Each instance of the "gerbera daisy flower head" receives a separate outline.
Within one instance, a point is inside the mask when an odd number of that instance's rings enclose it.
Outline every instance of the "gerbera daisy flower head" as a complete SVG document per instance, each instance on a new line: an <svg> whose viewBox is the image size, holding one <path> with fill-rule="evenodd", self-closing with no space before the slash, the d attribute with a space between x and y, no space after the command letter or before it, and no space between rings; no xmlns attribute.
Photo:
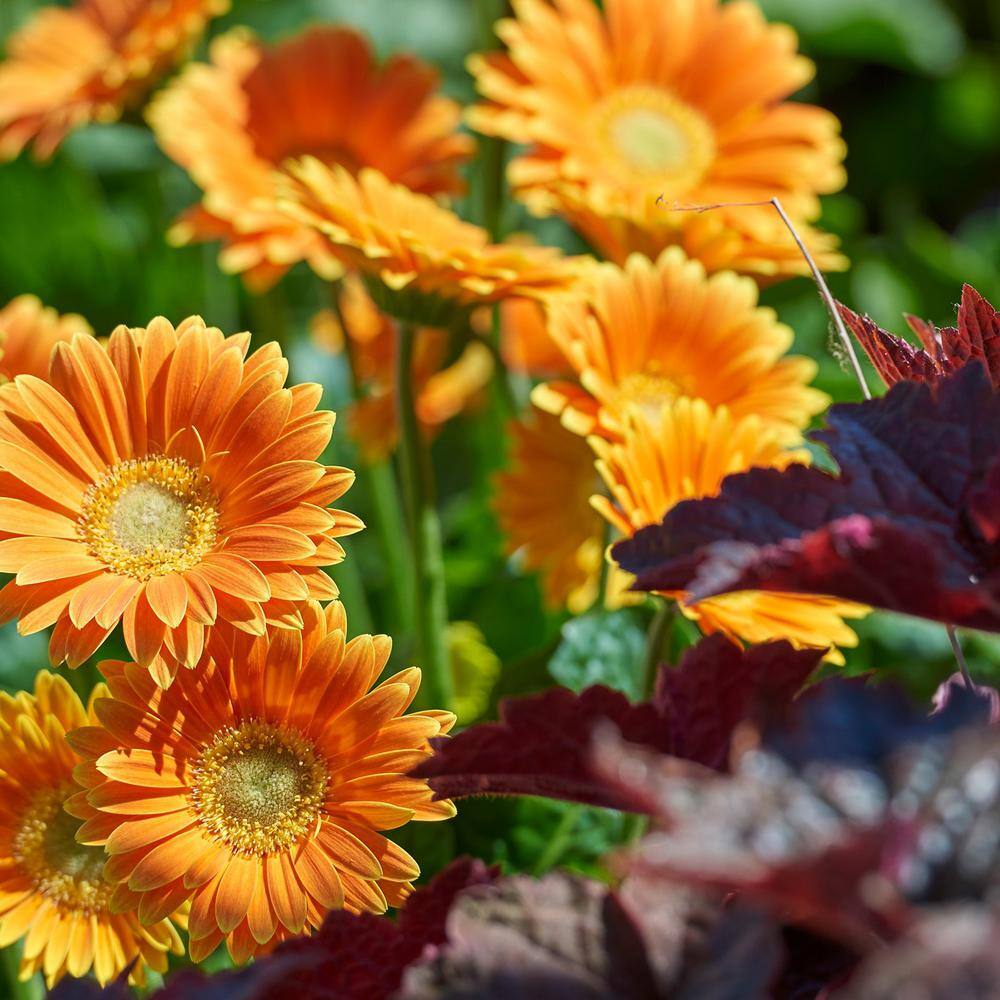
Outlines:
<svg viewBox="0 0 1000 1000"><path fill-rule="evenodd" d="M579 265L562 257L556 249L514 244L492 244L485 229L466 222L431 198L395 183L375 169L365 168L355 175L339 164L328 165L315 157L308 156L288 166L289 177L282 179L282 207L290 216L324 236L322 257L354 269L369 279L369 287L378 306L395 317L432 326L447 326L457 310L511 297L540 298L569 287Z"/></svg>
<svg viewBox="0 0 1000 1000"><path fill-rule="evenodd" d="M844 266L833 239L804 225L820 214L819 195L839 190L845 182L844 147L836 117L819 108L786 100L814 77L814 64L797 53L797 37L788 26L768 24L756 4L742 0L607 0L602 9L592 0L514 0L515 18L500 20L496 29L506 51L472 57L469 65L485 102L471 110L468 119L475 129L528 147L510 163L509 178L516 193L536 215L563 214L606 256L622 262L632 250L654 256L667 245L679 244L713 270L728 268L769 279L807 270L787 231L770 207L730 208L703 215L672 210L675 206L760 201L779 196L824 268Z"/></svg>
<svg viewBox="0 0 1000 1000"><path fill-rule="evenodd" d="M330 351L347 353L360 398L348 412L348 432L369 460L383 459L395 449L398 440L397 401L394 369L399 325L375 305L358 276L345 276L337 296L337 308L317 315L313 322L313 340ZM412 371L417 419L426 435L434 434L447 421L476 403L489 383L494 366L492 353L484 343L474 339L467 341L450 364L451 338L446 330L423 327L415 339Z"/></svg>
<svg viewBox="0 0 1000 1000"><path fill-rule="evenodd" d="M81 760L66 743L66 732L97 722L92 710L88 712L65 680L44 670L36 674L34 691L0 695L0 947L23 939L20 977L25 980L41 970L50 988L66 974L81 977L92 971L103 986L131 966L130 982L144 985L147 968L165 972L169 953L182 954L184 950L167 912L143 926L135 912L119 912L110 907L114 887L104 877L105 854L100 848L76 843L75 835L82 822L65 810L83 790L73 779L73 769Z"/></svg>
<svg viewBox="0 0 1000 1000"><path fill-rule="evenodd" d="M509 468L496 477L494 503L508 553L518 558L526 569L538 572L546 603L555 608L566 607L573 613L582 613L593 604L598 594L605 533L601 517L589 506L589 499L601 485L594 467L594 457L585 440L567 431L556 418L535 408L526 419L509 424L512 454Z"/></svg>
<svg viewBox="0 0 1000 1000"><path fill-rule="evenodd" d="M20 374L30 374L42 378L47 377L52 349L57 343L71 340L77 333L88 335L92 333L90 326L82 317L74 314L59 315L54 309L45 306L33 295L23 295L14 299L0 310L0 378L9 380Z"/></svg>
<svg viewBox="0 0 1000 1000"><path fill-rule="evenodd" d="M17 575L0 592L0 615L28 634L54 625L50 646L51 660L76 666L93 654L120 621L129 653L166 685L178 665L193 666L201 656L207 629L225 627L262 635L267 622L293 629L302 625L297 601L335 598L337 590L322 568L344 558L337 538L362 527L356 516L326 507L350 488L353 473L316 462L331 437L334 414L315 410L322 391L318 385L284 386L288 365L275 343L247 356L249 334L226 337L195 316L175 327L160 317L143 329L117 328L106 347L87 335L56 346L47 382L26 374L0 388L0 570Z"/></svg>
<svg viewBox="0 0 1000 1000"><path fill-rule="evenodd" d="M429 194L451 194L463 189L458 169L474 150L474 139L458 131L461 115L459 104L437 93L438 75L433 67L409 55L395 55L379 67L365 37L346 26L317 26L274 46L266 46L242 28L214 40L208 64L192 64L154 100L147 115L165 152L186 169L205 194L200 205L184 215L170 234L176 243L221 239L224 247L219 261L225 270L244 274L251 285L265 288L299 260L310 260L326 277L333 277L340 266L318 250L321 240L315 232L276 210L276 175L290 158L308 154L355 171L367 165L411 189Z"/></svg>
<svg viewBox="0 0 1000 1000"><path fill-rule="evenodd" d="M544 304L528 299L508 299L500 304L501 330L500 344L502 356L506 365L512 371L533 377L574 376L574 370L549 333Z"/></svg>
<svg viewBox="0 0 1000 1000"><path fill-rule="evenodd" d="M437 710L404 715L419 687L421 671L410 667L374 686L391 652L388 636L360 635L348 641L343 605L305 604L302 631L272 630L262 637L231 636L232 642L213 641L197 671L183 671L167 691L157 689L146 671L125 663L102 664L113 696L94 702L100 726L79 729L69 739L88 759L76 773L87 789L90 817L77 835L82 842L103 846L110 856L106 874L118 883L114 902L152 918L190 898L190 955L199 962L225 939L234 960L242 961L279 940L317 928L333 908L380 913L404 901L419 870L416 861L381 833L409 822L443 820L455 815L451 801L435 801L426 782L406 775L429 754L428 740L449 730L455 716Z"/></svg>
<svg viewBox="0 0 1000 1000"><path fill-rule="evenodd" d="M726 476L758 466L784 468L793 463L808 463L811 457L805 448L791 448L755 414L738 418L724 407L712 408L702 399L683 398L662 405L658 413L638 406L627 411L620 440L612 442L595 435L589 440L597 456L596 468L608 488L608 495L594 494L590 503L622 536L629 537L646 525L657 523L680 501L715 495ZM855 646L858 638L842 619L865 616L867 607L827 597L755 592L745 592L707 599L694 604L685 603L683 594L666 595L679 599L681 610L707 633L719 631L752 644L782 638L802 646L831 647L830 660L844 662L836 647Z"/></svg>
<svg viewBox="0 0 1000 1000"><path fill-rule="evenodd" d="M734 417L754 414L786 440L796 440L802 428L829 402L825 394L809 386L818 366L811 359L784 355L794 340L791 329L779 322L773 310L759 306L757 285L729 271L707 276L703 266L675 247L666 249L654 262L636 253L622 267L609 263L593 264L582 272L578 294L552 297L548 304L549 332L576 370L579 382L548 382L536 387L532 398L541 408L560 415L565 425L578 434L616 435L624 408L638 404L658 413L663 403L682 396L701 398L713 406L726 406Z"/></svg>
<svg viewBox="0 0 1000 1000"><path fill-rule="evenodd" d="M0 64L0 159L14 158L31 142L38 158L49 157L70 131L86 123L112 121L147 92L157 78L170 68L204 29L208 21L228 9L228 0L77 0L71 7L45 6L7 42L7 59Z"/></svg>

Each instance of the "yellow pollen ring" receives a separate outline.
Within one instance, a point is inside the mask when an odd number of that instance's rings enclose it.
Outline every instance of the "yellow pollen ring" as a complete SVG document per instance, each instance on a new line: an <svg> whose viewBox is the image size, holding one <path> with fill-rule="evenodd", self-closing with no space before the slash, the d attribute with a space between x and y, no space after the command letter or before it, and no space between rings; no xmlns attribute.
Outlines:
<svg viewBox="0 0 1000 1000"><path fill-rule="evenodd" d="M237 854L260 856L288 849L313 829L326 797L329 775L325 760L311 743L298 732L272 723L251 720L234 727L227 727L199 757L192 770L190 799L203 827Z"/></svg>
<svg viewBox="0 0 1000 1000"><path fill-rule="evenodd" d="M636 372L623 377L617 389L612 407L615 411L622 412L630 408L637 409L650 418L657 419L664 405L668 404L686 394L682 385L670 377L650 372Z"/></svg>
<svg viewBox="0 0 1000 1000"><path fill-rule="evenodd" d="M117 573L145 581L153 577L189 569L198 564L215 543L219 516L218 504L205 477L182 459L151 456L125 462L108 469L85 493L77 532L92 555Z"/></svg>
<svg viewBox="0 0 1000 1000"><path fill-rule="evenodd" d="M73 789L56 788L44 790L36 795L22 818L12 841L12 858L33 883L37 891L65 910L90 915L107 909L114 887L105 880L103 873L106 857L102 848L78 844L74 836L82 823L64 811L63 803Z"/></svg>
<svg viewBox="0 0 1000 1000"><path fill-rule="evenodd" d="M704 175L716 155L713 129L699 112L663 89L651 86L635 86L619 90L598 105L594 112L593 133L602 143L606 158L629 170L670 185L674 191L695 184Z"/></svg>

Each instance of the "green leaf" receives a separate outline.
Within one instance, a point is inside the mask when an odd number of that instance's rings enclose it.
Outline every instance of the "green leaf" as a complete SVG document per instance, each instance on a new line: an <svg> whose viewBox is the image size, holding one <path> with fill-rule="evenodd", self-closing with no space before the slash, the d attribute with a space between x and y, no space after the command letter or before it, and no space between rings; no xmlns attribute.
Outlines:
<svg viewBox="0 0 1000 1000"><path fill-rule="evenodd" d="M942 0L807 0L760 0L760 4L769 19L787 22L797 29L811 48L826 53L868 61L875 61L936 75L948 73L957 63L965 50L965 38L957 18Z"/></svg>
<svg viewBox="0 0 1000 1000"><path fill-rule="evenodd" d="M566 622L562 629L562 640L549 664L549 672L560 683L577 692L593 684L602 684L622 692L635 701L641 697L642 669L645 646L645 634L638 613L632 610L594 612Z"/></svg>

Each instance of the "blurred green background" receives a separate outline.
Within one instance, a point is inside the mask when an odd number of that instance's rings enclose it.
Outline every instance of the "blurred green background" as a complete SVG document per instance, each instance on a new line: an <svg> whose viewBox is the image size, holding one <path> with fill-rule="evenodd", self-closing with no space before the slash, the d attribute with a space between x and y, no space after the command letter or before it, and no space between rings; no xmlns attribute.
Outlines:
<svg viewBox="0 0 1000 1000"><path fill-rule="evenodd" d="M1000 0L761 0L767 13L798 28L803 49L819 63L818 80L802 95L839 115L849 146L847 191L827 200L824 224L841 236L853 269L830 280L837 297L899 332L904 311L949 323L965 280L1000 302ZM163 242L167 225L198 195L186 176L163 156L141 123L90 127L72 136L51 163L41 166L26 157L0 167L0 303L28 291L61 310L79 312L103 335L120 323L140 326L157 313L176 321L195 312L226 331L251 328L257 344L280 335L289 348L294 381L323 381L331 408L343 409L349 397L342 361L317 350L307 336L307 324L327 293L303 266L261 300L216 268L214 247L173 250ZM630 691L648 609L624 613L612 621L585 622L563 636L564 618L543 610L536 580L518 575L507 562L489 504L491 474L504 463L501 409L493 403L449 426L437 441L451 619L475 622L504 665L493 695L539 689L558 679L571 684L603 680ZM502 4L492 0L234 0L232 11L213 26L212 35L240 23L273 40L317 21L354 23L369 34L379 52L413 50L441 68L446 92L465 102L474 96L462 63L467 53L492 43L488 25ZM464 805L457 823L405 833L406 845L431 873L457 851L468 851L515 868L540 871L558 862L586 869L622 835L622 817L544 801L474 801ZM862 646L848 653L850 671L889 671L925 697L954 667L943 627L878 614L861 624ZM832 352L826 316L810 282L800 278L770 289L763 296L797 332L797 350L820 361L820 386L842 401L859 399L858 388ZM347 542L349 560L332 573L342 588L353 631L388 630L390 563L370 532ZM29 687L35 670L47 662L44 635L20 639L10 626L0 631L0 686ZM574 252L583 249L571 232L555 220L538 225L509 203L503 221L506 232L525 230ZM964 635L972 671L979 680L1000 679L1000 638ZM0 40L41 5L34 0L0 0ZM482 220L482 169L473 163L464 215ZM371 506L363 476L344 503L363 517ZM330 459L353 467L356 457L341 428ZM84 670L77 681L86 686L94 675ZM591 651L595 636L604 636L597 654ZM675 646L692 638L678 630Z"/></svg>

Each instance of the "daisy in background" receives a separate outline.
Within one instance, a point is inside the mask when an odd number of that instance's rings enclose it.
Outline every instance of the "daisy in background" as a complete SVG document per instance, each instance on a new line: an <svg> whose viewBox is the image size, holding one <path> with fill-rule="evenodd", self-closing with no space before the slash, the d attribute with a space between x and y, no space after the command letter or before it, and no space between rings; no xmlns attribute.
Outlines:
<svg viewBox="0 0 1000 1000"><path fill-rule="evenodd" d="M330 165L310 155L287 166L287 176L282 179L280 203L283 212L322 236L318 269L353 268L368 279L369 288L378 305L395 318L432 325L447 325L457 310L514 298L542 298L571 287L580 263L565 258L554 248L491 242L485 229L467 222L431 198L392 181L376 169L362 168L356 175L338 163Z"/></svg>
<svg viewBox="0 0 1000 1000"><path fill-rule="evenodd" d="M102 664L114 696L94 702L100 726L78 729L69 740L88 760L76 772L87 792L73 801L76 813L88 817L77 836L83 843L103 846L110 856L106 874L119 884L113 896L115 907L136 907L142 920L154 921L190 899L190 955L195 962L204 959L225 939L234 961L241 962L278 941L318 928L331 909L379 913L404 902L419 871L416 861L381 833L410 822L448 819L456 813L451 801L434 801L426 782L406 775L429 755L428 740L450 730L455 716L436 710L404 715L420 685L420 670L408 668L373 687L390 654L391 642L387 636L360 635L348 641L344 608L336 601L324 610L313 601L302 608L302 631L272 630L262 637L230 636L231 641L214 641L196 671L183 671L169 690L158 690L145 670L125 663Z"/></svg>
<svg viewBox="0 0 1000 1000"><path fill-rule="evenodd" d="M823 269L846 267L833 238L806 225L820 215L819 195L837 191L845 184L844 147L836 117L819 108L786 100L814 77L814 64L797 53L797 37L788 26L768 24L756 4L742 0L606 0L602 8L592 0L513 0L514 18L499 21L496 30L506 50L470 58L469 67L485 100L467 115L475 130L528 147L510 163L508 176L515 193L536 216L563 215L603 255L622 263L633 250L654 258L666 245L678 244L710 270L733 269L767 281L807 271L806 263L772 208L726 208L706 214L672 211L672 206L761 201L779 196Z"/></svg>
<svg viewBox="0 0 1000 1000"><path fill-rule="evenodd" d="M54 626L49 648L53 662L77 666L93 654L120 622L130 655L166 686L179 665L194 666L201 657L208 630L221 626L263 636L267 623L295 630L303 625L298 603L307 599L330 600L338 591L322 568L341 561L345 553L336 538L363 527L356 516L326 507L349 489L354 473L317 462L331 437L335 414L316 410L322 387L310 384L284 388L288 365L275 343L248 355L249 333L228 337L192 317L176 328L160 317L143 329L117 328L106 347L88 335L56 345L47 382L26 374L0 387L0 571L17 575L0 592L0 618L16 618L22 635Z"/></svg>
<svg viewBox="0 0 1000 1000"><path fill-rule="evenodd" d="M785 468L792 463L809 463L810 455L804 448L791 449L757 416L736 417L726 407L712 408L704 400L683 398L654 410L639 405L628 409L621 424L621 440L612 442L595 435L589 440L598 458L596 466L611 495L595 494L590 503L625 538L649 524L658 523L680 501L716 495L725 477L755 467ZM858 638L843 619L864 617L869 608L835 598L752 591L724 595L688 605L683 594L664 595L678 599L681 611L707 633L719 631L750 644L785 638L799 646L831 647L830 660L844 663L837 647L855 647Z"/></svg>
<svg viewBox="0 0 1000 1000"><path fill-rule="evenodd" d="M357 275L345 276L337 293L337 309L325 310L312 319L312 339L322 349L338 354L346 352L359 398L348 412L348 434L358 443L367 462L384 459L396 449L399 433L394 369L399 324L377 308ZM465 341L449 364L452 347L450 334L444 329L422 328L416 338L412 371L418 419L425 434L430 436L453 417L476 404L491 380L494 365L493 356L487 345L476 339Z"/></svg>
<svg viewBox="0 0 1000 1000"><path fill-rule="evenodd" d="M20 978L25 981L41 970L50 988L66 974L80 978L92 971L102 987L130 967L129 982L144 986L148 967L161 973L167 970L168 954L182 954L184 949L167 911L153 921L141 922L136 913L111 906L114 887L104 878L105 854L100 848L79 844L74 837L81 823L63 808L81 789L73 779L73 769L81 760L66 742L66 732L97 722L92 709L86 710L66 681L43 670L36 675L34 693L21 692L15 697L0 692L0 948L22 940ZM106 694L102 685L94 694Z"/></svg>
<svg viewBox="0 0 1000 1000"><path fill-rule="evenodd" d="M438 74L431 66L409 55L395 55L379 66L365 37L347 27L317 26L275 46L264 45L243 29L231 32L213 41L209 64L192 64L153 101L147 116L163 149L187 171L204 192L201 203L187 212L172 229L171 239L178 244L218 239L224 245L219 261L224 270L243 274L254 288L265 289L297 261L308 260L326 277L336 277L342 268L319 250L320 236L276 209L277 177L289 160L308 154L355 173L368 166L415 191L434 195L458 193L464 188L458 169L474 152L474 140L458 131L461 115L458 103L437 94Z"/></svg>
<svg viewBox="0 0 1000 1000"><path fill-rule="evenodd" d="M228 0L77 0L71 7L45 6L7 41L7 59L0 64L0 159L13 159L31 142L39 159L50 156L71 130L88 123L116 121L125 109L141 100L158 78L173 66L205 29L208 20L228 10Z"/></svg>
<svg viewBox="0 0 1000 1000"><path fill-rule="evenodd" d="M510 424L511 453L507 470L496 476L493 505L504 535L506 551L527 570L538 572L546 605L567 609L574 614L583 613L594 604L598 594L605 543L605 528L601 516L590 507L589 499L602 485L594 467L594 455L584 439L565 429L555 417L535 409L525 418Z"/></svg>
<svg viewBox="0 0 1000 1000"><path fill-rule="evenodd" d="M82 317L74 314L59 315L54 309L45 306L34 295L23 295L14 299L0 310L0 377L9 380L21 374L28 374L43 378L47 377L52 350L57 343L70 341L75 334L92 335L91 327Z"/></svg>
<svg viewBox="0 0 1000 1000"><path fill-rule="evenodd" d="M621 267L607 262L582 269L576 294L554 297L548 303L548 331L575 371L579 382L553 381L540 384L531 396L538 406L561 417L563 424L575 433L614 436L619 433L623 409L637 405L657 415L664 403L683 396L703 399L712 406L727 406L734 418L753 414L785 440L796 441L809 420L824 409L829 398L808 384L818 368L810 358L786 356L794 336L770 308L758 307L758 289L752 280L727 271L707 277L702 263L688 259L679 247L671 247L653 261L635 253Z"/></svg>
<svg viewBox="0 0 1000 1000"><path fill-rule="evenodd" d="M500 304L500 346L502 358L508 370L517 374L534 378L551 378L557 376L573 376L574 372L567 359L549 333L544 306L538 302L528 299L507 299Z"/></svg>

